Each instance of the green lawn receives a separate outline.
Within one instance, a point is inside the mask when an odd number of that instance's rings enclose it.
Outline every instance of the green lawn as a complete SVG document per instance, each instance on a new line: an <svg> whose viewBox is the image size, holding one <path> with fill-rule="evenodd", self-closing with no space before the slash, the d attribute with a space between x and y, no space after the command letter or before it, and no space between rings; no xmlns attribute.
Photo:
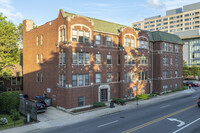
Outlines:
<svg viewBox="0 0 200 133"><path fill-rule="evenodd" d="M4 125L0 125L0 130L7 129L5 128L10 128L14 127L14 122L10 117L9 115L5 114L0 114L0 118L2 118L6 117L8 121L8 123ZM20 119L16 121L15 122L15 126L21 126L25 124L25 119L27 119L23 116L20 116Z"/></svg>

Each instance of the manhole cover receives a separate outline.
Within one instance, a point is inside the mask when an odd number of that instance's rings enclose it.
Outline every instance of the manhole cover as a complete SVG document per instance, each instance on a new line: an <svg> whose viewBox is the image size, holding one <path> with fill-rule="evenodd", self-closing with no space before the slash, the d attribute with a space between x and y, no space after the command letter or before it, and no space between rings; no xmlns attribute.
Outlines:
<svg viewBox="0 0 200 133"><path fill-rule="evenodd" d="M126 118L123 116L119 117L122 118Z"/></svg>

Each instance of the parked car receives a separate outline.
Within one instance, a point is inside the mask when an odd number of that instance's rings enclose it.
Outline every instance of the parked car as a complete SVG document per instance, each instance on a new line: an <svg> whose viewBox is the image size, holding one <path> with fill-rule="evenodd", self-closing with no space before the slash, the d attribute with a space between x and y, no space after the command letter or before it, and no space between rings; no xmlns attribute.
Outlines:
<svg viewBox="0 0 200 133"><path fill-rule="evenodd" d="M185 83L187 84L185 85L189 86L190 83L192 87L199 87L199 84L194 82L189 81Z"/></svg>
<svg viewBox="0 0 200 133"><path fill-rule="evenodd" d="M37 113L44 112L47 110L47 104L43 101L35 100L31 100L36 103L37 111Z"/></svg>
<svg viewBox="0 0 200 133"><path fill-rule="evenodd" d="M197 104L200 108L200 96L197 100Z"/></svg>

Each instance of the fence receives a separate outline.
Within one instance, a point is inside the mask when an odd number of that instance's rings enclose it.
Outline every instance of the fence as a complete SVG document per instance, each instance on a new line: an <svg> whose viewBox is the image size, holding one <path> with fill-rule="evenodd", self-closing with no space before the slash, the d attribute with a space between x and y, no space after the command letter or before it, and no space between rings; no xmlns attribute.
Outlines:
<svg viewBox="0 0 200 133"><path fill-rule="evenodd" d="M21 113L26 116L27 116L28 112L30 114L30 118L34 120L37 120L37 110L36 103L35 102L24 99L20 99L19 109L20 113Z"/></svg>

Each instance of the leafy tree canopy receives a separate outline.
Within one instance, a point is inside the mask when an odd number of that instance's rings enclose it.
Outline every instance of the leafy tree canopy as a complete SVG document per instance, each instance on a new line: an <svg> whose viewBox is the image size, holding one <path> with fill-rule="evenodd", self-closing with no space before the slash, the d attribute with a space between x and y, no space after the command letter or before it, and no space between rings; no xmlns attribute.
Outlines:
<svg viewBox="0 0 200 133"><path fill-rule="evenodd" d="M20 53L18 49L17 43L19 39L19 36L16 28L14 24L13 23L6 20L6 17L1 14L0 15L0 76L6 78L8 78L12 73L9 67L15 64L19 63L20 57L19 55Z"/></svg>

